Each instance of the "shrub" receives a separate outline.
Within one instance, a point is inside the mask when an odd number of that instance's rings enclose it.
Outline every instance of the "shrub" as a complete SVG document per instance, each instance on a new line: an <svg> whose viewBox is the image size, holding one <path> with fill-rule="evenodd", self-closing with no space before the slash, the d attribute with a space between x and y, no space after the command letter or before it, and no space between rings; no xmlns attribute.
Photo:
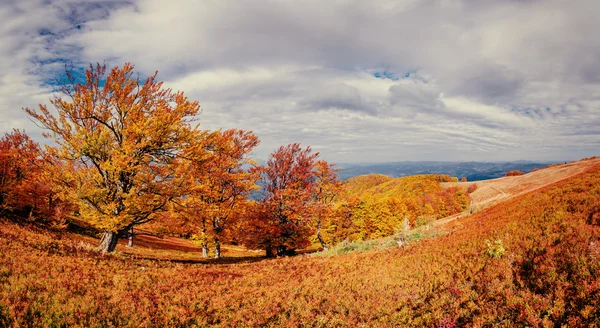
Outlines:
<svg viewBox="0 0 600 328"><path fill-rule="evenodd" d="M473 192L478 189L478 185L475 183L470 185L469 186L467 189L467 193L469 193L469 194Z"/></svg>
<svg viewBox="0 0 600 328"><path fill-rule="evenodd" d="M490 257L494 259L497 259L502 257L506 254L506 250L503 245L502 240L498 239L493 242L489 240L485 239L485 243L487 247L487 251L486 254Z"/></svg>
<svg viewBox="0 0 600 328"><path fill-rule="evenodd" d="M506 177L513 176L519 176L525 174L524 172L517 170L512 170L514 171L510 171L505 174Z"/></svg>

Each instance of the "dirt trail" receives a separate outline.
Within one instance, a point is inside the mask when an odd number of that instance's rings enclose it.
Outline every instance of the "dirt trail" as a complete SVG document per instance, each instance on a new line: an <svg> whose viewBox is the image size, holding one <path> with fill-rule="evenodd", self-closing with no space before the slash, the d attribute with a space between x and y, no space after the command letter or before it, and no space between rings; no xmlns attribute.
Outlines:
<svg viewBox="0 0 600 328"><path fill-rule="evenodd" d="M596 165L600 165L600 158L587 160L552 166L523 175L498 178L497 179L469 182L460 182L442 183L444 187L459 186L466 190L471 184L477 184L478 189L470 194L472 200L470 210L457 215L439 220L439 226L464 216L473 211L478 211L482 209L526 193L546 186L581 173Z"/></svg>
<svg viewBox="0 0 600 328"><path fill-rule="evenodd" d="M518 196L527 193L573 176L583 172L597 165L600 165L600 158L597 158L564 164L555 165L519 176L513 176L505 177L489 180L466 182L451 182L441 183L444 188L459 186L466 191L472 184L477 184L478 188L469 195L471 199L470 207L466 210L457 214L439 219L422 226L413 229L411 232L421 232L444 231L444 226L449 223L464 217L488 207Z"/></svg>

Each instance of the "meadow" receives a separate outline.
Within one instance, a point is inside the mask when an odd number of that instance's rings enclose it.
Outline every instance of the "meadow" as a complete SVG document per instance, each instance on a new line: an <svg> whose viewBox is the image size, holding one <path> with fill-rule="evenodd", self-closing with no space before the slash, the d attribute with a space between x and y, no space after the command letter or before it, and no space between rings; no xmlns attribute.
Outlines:
<svg viewBox="0 0 600 328"><path fill-rule="evenodd" d="M198 260L196 250L166 246L157 253L139 245L127 252L120 244L115 253L104 254L96 251L97 240L90 237L39 228L30 224L0 220L0 326L22 327L35 326L58 327L204 327L208 326L235 327L271 326L358 327L432 326L441 327L472 326L520 326L553 327L600 326L600 166L595 165L587 171L540 189L505 201L444 225L443 232L434 237L410 241L402 247L380 248L332 256L317 253L267 259L257 254L245 257L244 252L220 260Z"/></svg>

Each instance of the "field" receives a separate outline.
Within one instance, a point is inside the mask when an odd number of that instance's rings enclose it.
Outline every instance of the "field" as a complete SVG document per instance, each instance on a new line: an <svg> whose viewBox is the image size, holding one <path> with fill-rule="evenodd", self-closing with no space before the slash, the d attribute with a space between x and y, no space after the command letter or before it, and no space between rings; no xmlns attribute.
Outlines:
<svg viewBox="0 0 600 328"><path fill-rule="evenodd" d="M114 255L102 255L94 250L97 240L79 235L59 233L0 220L0 326L62 326L101 327L126 326L224 326L353 326L431 326L444 327L467 326L600 326L600 166L592 160L581 173L575 173L554 184L517 196L445 225L442 236L412 242L403 247L333 256L324 256L318 253L264 260L260 253L246 252L241 249L228 249L222 262L200 261L199 248L176 239L143 238L131 251L120 245Z"/></svg>

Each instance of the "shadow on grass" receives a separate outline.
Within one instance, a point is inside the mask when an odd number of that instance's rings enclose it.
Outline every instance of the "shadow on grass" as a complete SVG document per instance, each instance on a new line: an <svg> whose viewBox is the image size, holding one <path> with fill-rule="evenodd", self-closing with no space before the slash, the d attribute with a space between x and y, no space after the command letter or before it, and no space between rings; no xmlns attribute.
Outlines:
<svg viewBox="0 0 600 328"><path fill-rule="evenodd" d="M127 255L135 258L135 259L152 261L155 262L173 263L186 264L207 264L226 265L246 263L253 263L271 259L264 256L252 256L230 257L223 257L219 259L209 258L188 259L166 258L160 258L148 256L144 256L137 254L127 253L123 253Z"/></svg>

